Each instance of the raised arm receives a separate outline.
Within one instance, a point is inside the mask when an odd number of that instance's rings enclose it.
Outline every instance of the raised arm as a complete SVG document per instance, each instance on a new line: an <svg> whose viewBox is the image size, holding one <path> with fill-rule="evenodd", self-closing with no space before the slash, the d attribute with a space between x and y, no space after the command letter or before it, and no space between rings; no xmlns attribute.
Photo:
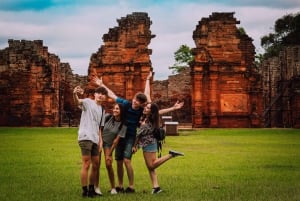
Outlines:
<svg viewBox="0 0 300 201"><path fill-rule="evenodd" d="M83 90L80 86L76 86L73 91L73 97L74 101L78 106L82 105L82 99L80 99L79 100L78 93L83 94Z"/></svg>
<svg viewBox="0 0 300 201"><path fill-rule="evenodd" d="M152 76L152 72L150 71L148 76L147 77L145 86L144 93L145 94L147 98L147 102L151 102L150 89L150 80Z"/></svg>
<svg viewBox="0 0 300 201"><path fill-rule="evenodd" d="M172 107L164 109L159 110L159 114L161 115L169 112L174 111L183 107L184 103L183 101L181 102L177 101Z"/></svg>
<svg viewBox="0 0 300 201"><path fill-rule="evenodd" d="M109 97L115 101L117 98L117 97L114 92L110 89L103 83L102 78L98 78L96 75L93 79L94 83L98 85L99 87L103 87L107 89L108 93L108 97Z"/></svg>

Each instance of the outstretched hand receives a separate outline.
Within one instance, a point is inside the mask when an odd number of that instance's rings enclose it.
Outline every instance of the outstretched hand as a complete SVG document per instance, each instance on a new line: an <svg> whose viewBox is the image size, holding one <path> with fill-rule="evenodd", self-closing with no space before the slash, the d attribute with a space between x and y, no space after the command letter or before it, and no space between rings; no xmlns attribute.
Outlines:
<svg viewBox="0 0 300 201"><path fill-rule="evenodd" d="M147 77L147 81L148 80L152 77L152 71L150 71Z"/></svg>
<svg viewBox="0 0 300 201"><path fill-rule="evenodd" d="M84 91L80 86L76 86L73 91L74 94L79 93L79 94L83 94L84 92Z"/></svg>
<svg viewBox="0 0 300 201"><path fill-rule="evenodd" d="M94 76L94 78L92 79L94 83L101 87L103 84L102 77L98 78L100 77Z"/></svg>
<svg viewBox="0 0 300 201"><path fill-rule="evenodd" d="M174 110L181 109L183 107L184 103L184 101L180 102L179 99L174 105L174 107L173 105Z"/></svg>

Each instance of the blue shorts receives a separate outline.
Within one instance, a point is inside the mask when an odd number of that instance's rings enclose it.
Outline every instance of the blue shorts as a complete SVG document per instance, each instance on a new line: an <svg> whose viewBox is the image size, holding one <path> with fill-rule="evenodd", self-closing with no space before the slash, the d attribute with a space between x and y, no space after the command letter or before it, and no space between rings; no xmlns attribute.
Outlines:
<svg viewBox="0 0 300 201"><path fill-rule="evenodd" d="M115 150L115 160L123 160L125 158L130 160L132 157L132 149L135 142L135 136L131 137L131 136L129 137L121 138Z"/></svg>
<svg viewBox="0 0 300 201"><path fill-rule="evenodd" d="M157 143L151 143L153 144L149 144L142 148L143 151L146 152L157 152Z"/></svg>

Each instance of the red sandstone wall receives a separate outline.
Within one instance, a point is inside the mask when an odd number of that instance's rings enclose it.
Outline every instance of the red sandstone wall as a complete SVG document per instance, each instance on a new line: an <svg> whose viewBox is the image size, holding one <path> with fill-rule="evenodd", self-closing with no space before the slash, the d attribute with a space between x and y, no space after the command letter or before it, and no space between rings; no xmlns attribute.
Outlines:
<svg viewBox="0 0 300 201"><path fill-rule="evenodd" d="M253 67L254 57L254 47L252 43L252 39L247 36L240 33L235 25L240 23L233 16L234 13L214 13L207 18L202 18L193 34L193 38L196 46L193 50L195 60L191 66L192 84L192 110L193 127L261 127L260 117L262 108L260 103L261 97L259 78L258 74Z"/></svg>
<svg viewBox="0 0 300 201"><path fill-rule="evenodd" d="M152 50L147 48L151 40L155 36L151 34L150 28L151 22L147 13L141 13L135 12L127 16L117 20L118 24L118 27L111 28L108 33L103 35L104 46L103 44L96 53L92 54L89 66L89 79L91 79L95 71L98 76L102 76L103 82L119 96L130 100L133 98L134 94L140 91L144 91L145 82L147 76L152 69L150 57ZM89 82L89 88L95 87ZM108 110L111 106L111 102L108 107Z"/></svg>
<svg viewBox="0 0 300 201"><path fill-rule="evenodd" d="M22 40L8 40L10 46L0 51L0 126L60 126L63 121L65 109L69 109L71 113L73 107L71 99L72 95L71 91L75 83L73 74L69 65L60 63L59 57L48 52L48 48L43 45L43 41L39 40L32 41ZM69 104L69 108L65 107L65 102Z"/></svg>

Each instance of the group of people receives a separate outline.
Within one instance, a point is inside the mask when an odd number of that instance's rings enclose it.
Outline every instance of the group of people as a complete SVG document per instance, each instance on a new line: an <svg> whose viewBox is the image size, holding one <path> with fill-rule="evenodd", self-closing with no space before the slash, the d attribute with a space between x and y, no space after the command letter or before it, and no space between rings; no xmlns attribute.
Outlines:
<svg viewBox="0 0 300 201"><path fill-rule="evenodd" d="M79 98L77 94L82 94L82 90L80 86L75 87L73 91L74 101L82 110L78 134L78 142L81 150L82 164L80 176L82 188L82 197L93 197L98 195L102 195L99 185L99 171L101 159L101 154L103 149L106 167L111 187L110 194L124 193L135 193L134 180L134 171L131 163L132 155L140 148L142 149L144 158L150 177L152 184L152 194L156 194L162 191L158 183L157 175L155 169L170 159L177 156L183 156L184 154L176 151L170 150L168 154L157 159L157 142L152 132L160 126L159 119L159 115L182 108L183 102L176 102L173 107L160 110L156 103L151 102L150 93L150 79L153 73L150 73L147 78L144 94L143 92L136 93L131 102L119 97L110 89L98 77L94 77L93 82L99 86L94 92L94 98ZM111 114L106 114L102 105L108 96L115 101ZM115 180L113 166L113 159L112 155L115 150L115 159L117 162L117 169L118 185L115 184ZM128 187L124 188L123 184L124 166L125 166L128 178Z"/></svg>

